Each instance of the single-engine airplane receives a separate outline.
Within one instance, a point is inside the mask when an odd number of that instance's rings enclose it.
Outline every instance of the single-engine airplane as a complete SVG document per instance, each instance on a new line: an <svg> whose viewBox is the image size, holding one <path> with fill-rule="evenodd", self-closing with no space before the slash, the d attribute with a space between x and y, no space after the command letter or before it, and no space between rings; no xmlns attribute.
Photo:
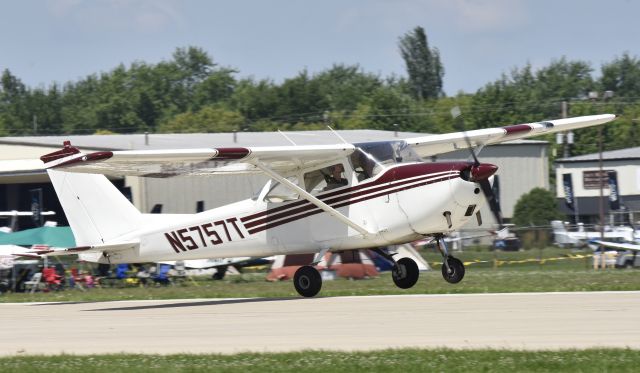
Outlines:
<svg viewBox="0 0 640 373"><path fill-rule="evenodd" d="M321 289L322 277L314 267L328 251L372 248L414 241L429 236L435 237L444 260L442 274L447 282L456 283L462 280L465 270L462 262L450 255L443 238L466 223L487 199L499 223L501 219L491 187L491 176L498 170L495 165L479 162L473 148L500 142L603 124L614 119L616 115L604 114L418 137L402 140L334 145L257 147L82 152L67 141L62 149L41 157L73 231L78 247L44 251L40 255L80 254L82 259L102 263L127 263L248 256L263 257L280 254L316 253L314 261L298 269L294 277L294 287L304 297L314 297ZM200 213L179 215L140 213L103 175L131 175L151 177L169 177L177 175L217 176L261 173L271 178L255 197ZM392 255L380 252L394 262L393 281L399 288L410 288L417 282L419 274L415 261L405 258L395 261ZM423 162L422 158L466 148L470 149L474 161L460 162Z"/></svg>
<svg viewBox="0 0 640 373"><path fill-rule="evenodd" d="M640 267L640 242L636 241L632 242L618 242L596 240L590 240L590 246L596 250L599 248L598 246L609 248L616 250L622 250L624 251L617 256L615 266L618 268L627 268Z"/></svg>

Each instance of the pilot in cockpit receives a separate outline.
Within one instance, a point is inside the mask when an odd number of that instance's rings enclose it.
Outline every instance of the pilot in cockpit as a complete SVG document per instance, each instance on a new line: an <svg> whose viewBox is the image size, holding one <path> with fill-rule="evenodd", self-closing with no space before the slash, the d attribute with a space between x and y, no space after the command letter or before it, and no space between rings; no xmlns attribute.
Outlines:
<svg viewBox="0 0 640 373"><path fill-rule="evenodd" d="M348 185L348 181L343 177L344 167L342 164L337 164L332 166L331 167L331 174L325 176L326 186L323 190L325 191L329 190Z"/></svg>

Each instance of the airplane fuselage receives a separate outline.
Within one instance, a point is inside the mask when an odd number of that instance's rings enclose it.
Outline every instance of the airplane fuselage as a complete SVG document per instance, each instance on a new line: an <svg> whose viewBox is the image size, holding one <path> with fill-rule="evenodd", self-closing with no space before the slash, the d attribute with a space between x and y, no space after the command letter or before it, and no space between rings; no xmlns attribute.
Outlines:
<svg viewBox="0 0 640 373"><path fill-rule="evenodd" d="M390 166L373 178L318 194L317 198L368 230L371 234L363 235L302 198L273 202L262 199L249 199L196 214L172 215L143 215L149 220L145 226L120 238L124 242L139 238L139 249L113 253L107 259L97 254L81 254L85 260L115 263L145 262L246 256L262 257L280 254L315 253L323 249L335 251L366 248L413 241L430 234L452 232L465 224L480 207L484 199L477 184L463 179L460 172L470 165L466 162L441 162L398 164Z"/></svg>

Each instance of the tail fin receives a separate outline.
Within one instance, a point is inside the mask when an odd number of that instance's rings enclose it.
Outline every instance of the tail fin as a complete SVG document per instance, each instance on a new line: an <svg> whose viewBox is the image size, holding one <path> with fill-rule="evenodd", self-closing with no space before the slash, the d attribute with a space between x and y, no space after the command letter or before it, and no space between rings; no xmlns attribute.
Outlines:
<svg viewBox="0 0 640 373"><path fill-rule="evenodd" d="M77 246L96 245L101 245L114 239L139 227L142 221L141 214L117 189L104 175L63 172L64 171L47 170L75 237Z"/></svg>

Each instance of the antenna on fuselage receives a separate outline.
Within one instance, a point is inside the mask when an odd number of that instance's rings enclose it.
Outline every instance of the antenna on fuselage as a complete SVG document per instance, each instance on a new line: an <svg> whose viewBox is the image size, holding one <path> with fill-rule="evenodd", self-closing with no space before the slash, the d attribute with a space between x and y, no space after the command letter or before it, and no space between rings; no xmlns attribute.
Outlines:
<svg viewBox="0 0 640 373"><path fill-rule="evenodd" d="M327 124L327 128L340 139L343 143L351 145L349 143L341 136L334 130L329 126Z"/></svg>

